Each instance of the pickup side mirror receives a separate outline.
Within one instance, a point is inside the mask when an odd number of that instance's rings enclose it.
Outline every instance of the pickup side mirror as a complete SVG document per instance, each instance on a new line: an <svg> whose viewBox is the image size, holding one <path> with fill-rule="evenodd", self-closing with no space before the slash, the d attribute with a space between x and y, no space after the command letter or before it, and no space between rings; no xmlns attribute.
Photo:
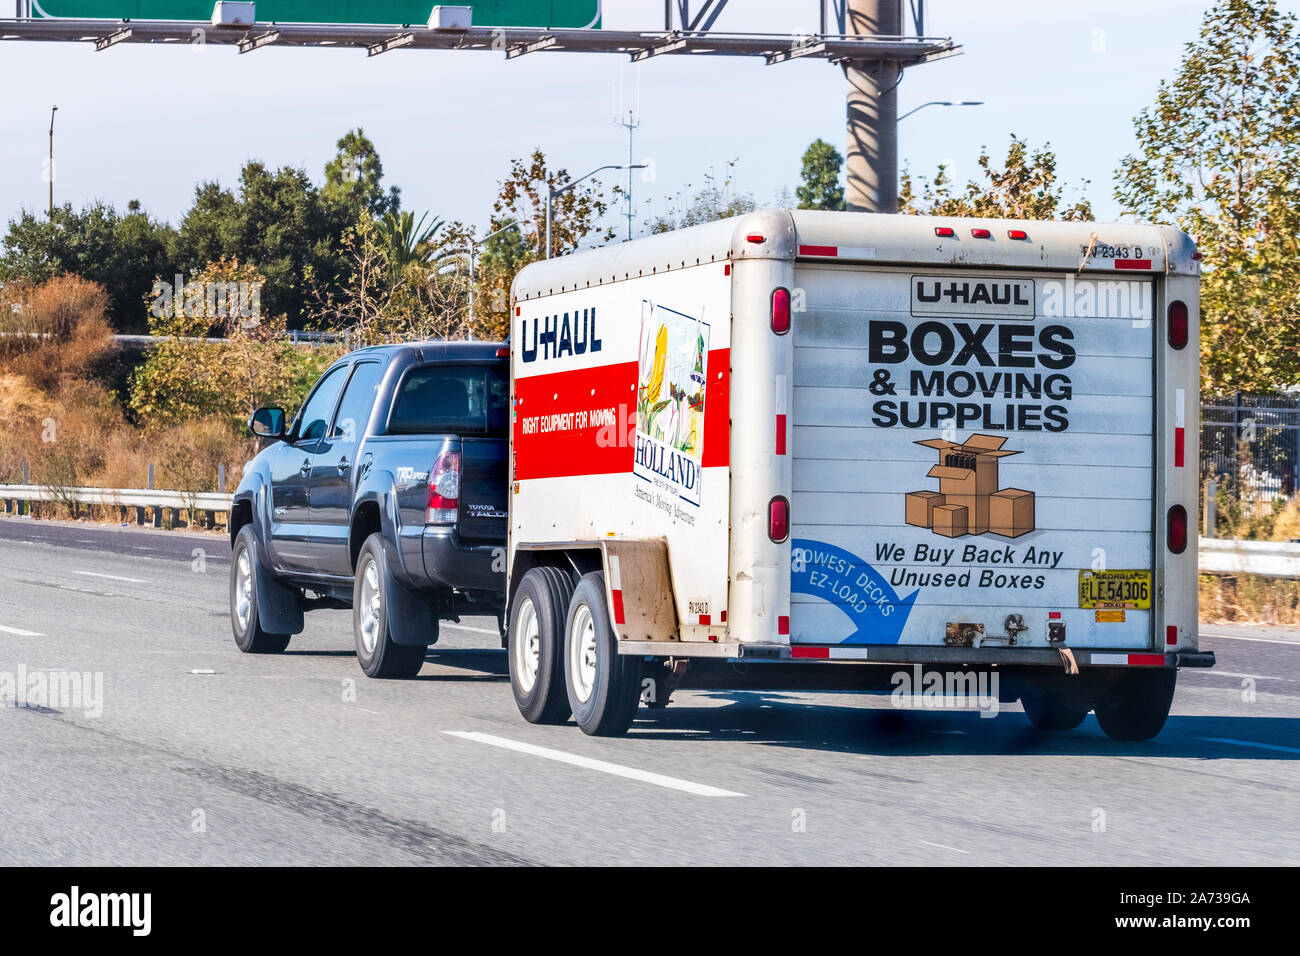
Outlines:
<svg viewBox="0 0 1300 956"><path fill-rule="evenodd" d="M255 437L276 440L285 438L286 412L280 407L258 408L248 420L248 428Z"/></svg>

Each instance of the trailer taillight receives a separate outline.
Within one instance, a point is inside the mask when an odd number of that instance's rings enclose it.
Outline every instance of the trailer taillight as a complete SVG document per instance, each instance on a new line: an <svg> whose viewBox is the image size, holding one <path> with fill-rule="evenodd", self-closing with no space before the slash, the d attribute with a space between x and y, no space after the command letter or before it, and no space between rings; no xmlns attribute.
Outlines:
<svg viewBox="0 0 1300 956"><path fill-rule="evenodd" d="M791 295L789 290L783 287L779 287L773 292L771 302L771 327L773 332L779 335L789 333L791 326Z"/></svg>
<svg viewBox="0 0 1300 956"><path fill-rule="evenodd" d="M1168 510L1167 527L1167 538L1169 550L1175 554L1180 554L1185 551L1188 541L1188 521L1186 509L1180 505L1174 505Z"/></svg>
<svg viewBox="0 0 1300 956"><path fill-rule="evenodd" d="M769 536L774 543L783 543L789 536L790 525L789 502L784 496L776 496L769 502Z"/></svg>
<svg viewBox="0 0 1300 956"><path fill-rule="evenodd" d="M457 519L461 471L461 457L459 452L443 452L436 461L429 482L429 496L426 514L426 524L454 524Z"/></svg>
<svg viewBox="0 0 1300 956"><path fill-rule="evenodd" d="M1168 337L1170 346L1176 349L1183 349L1189 342L1189 311L1186 303L1180 300L1176 300L1170 303L1168 311Z"/></svg>

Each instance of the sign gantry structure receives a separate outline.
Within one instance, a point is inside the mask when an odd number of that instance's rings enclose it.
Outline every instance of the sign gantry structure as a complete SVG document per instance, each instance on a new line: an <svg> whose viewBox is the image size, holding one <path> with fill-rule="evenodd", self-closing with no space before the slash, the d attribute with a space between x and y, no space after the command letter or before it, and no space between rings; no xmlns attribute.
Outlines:
<svg viewBox="0 0 1300 956"><path fill-rule="evenodd" d="M665 0L663 30L605 30L600 0L482 0L454 5L431 5L425 0L267 0L255 3L212 3L201 0L16 0L15 17L0 20L0 40L87 42L102 51L123 43L229 45L242 54L270 47L364 49L370 57L397 50L490 51L510 61L531 54L568 52L621 54L637 62L661 56L742 56L763 58L770 65L811 58L842 65L848 79L848 200L850 207L876 212L896 209L896 88L903 69L961 52L951 38L925 36L922 0L908 1L914 33L904 33L904 0L812 0L808 4L820 23L818 33L750 33L712 30L729 0Z"/></svg>

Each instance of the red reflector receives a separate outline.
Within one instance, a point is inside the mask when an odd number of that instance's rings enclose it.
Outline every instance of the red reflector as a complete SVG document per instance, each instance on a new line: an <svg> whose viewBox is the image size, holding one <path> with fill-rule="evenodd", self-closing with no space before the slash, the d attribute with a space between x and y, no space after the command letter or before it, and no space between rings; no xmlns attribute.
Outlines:
<svg viewBox="0 0 1300 956"><path fill-rule="evenodd" d="M1188 522L1186 509L1180 505L1174 505L1169 509L1167 523L1167 538L1169 550L1175 554L1180 554L1185 551L1188 541Z"/></svg>
<svg viewBox="0 0 1300 956"><path fill-rule="evenodd" d="M808 245L802 245L798 248L800 256L834 257L838 257L838 247L834 246Z"/></svg>
<svg viewBox="0 0 1300 956"><path fill-rule="evenodd" d="M979 239L989 239L992 235L990 230L982 228L973 228L971 231L972 237Z"/></svg>
<svg viewBox="0 0 1300 956"><path fill-rule="evenodd" d="M1129 654L1127 663L1131 666L1163 666L1165 663L1165 658L1163 654Z"/></svg>
<svg viewBox="0 0 1300 956"><path fill-rule="evenodd" d="M935 227L935 235L938 237L944 237L946 238L955 237L955 230L950 227Z"/></svg>
<svg viewBox="0 0 1300 956"><path fill-rule="evenodd" d="M765 242L765 237L760 234L751 234L746 237L748 242L756 244L761 244Z"/></svg>
<svg viewBox="0 0 1300 956"><path fill-rule="evenodd" d="M1008 238L1015 240L1028 240L1028 235L1026 231L1013 229L1008 231Z"/></svg>
<svg viewBox="0 0 1300 956"><path fill-rule="evenodd" d="M1166 632L1166 641L1167 645L1176 645L1178 642L1177 625L1167 625Z"/></svg>
<svg viewBox="0 0 1300 956"><path fill-rule="evenodd" d="M791 658L829 659L829 647L811 647L803 646L801 647L791 647Z"/></svg>
<svg viewBox="0 0 1300 956"><path fill-rule="evenodd" d="M789 537L789 502L784 496L776 496L769 502L769 536L774 543L783 543Z"/></svg>
<svg viewBox="0 0 1300 956"><path fill-rule="evenodd" d="M1183 349L1189 342L1189 311L1186 303L1180 300L1176 300L1170 303L1168 311L1168 337L1170 346L1176 349Z"/></svg>
<svg viewBox="0 0 1300 956"><path fill-rule="evenodd" d="M517 317L521 315L521 307L516 306L516 315Z"/></svg>
<svg viewBox="0 0 1300 956"><path fill-rule="evenodd" d="M496 357L501 358L508 358L510 353L508 347L501 347L496 352Z"/></svg>
<svg viewBox="0 0 1300 956"><path fill-rule="evenodd" d="M781 287L773 291L771 302L771 327L773 332L779 335L789 333L791 325L791 296L788 289Z"/></svg>
<svg viewBox="0 0 1300 956"><path fill-rule="evenodd" d="M778 635L788 636L790 632L790 622L788 616L778 616Z"/></svg>
<svg viewBox="0 0 1300 956"><path fill-rule="evenodd" d="M724 265L724 276L731 276L731 264L729 263Z"/></svg>

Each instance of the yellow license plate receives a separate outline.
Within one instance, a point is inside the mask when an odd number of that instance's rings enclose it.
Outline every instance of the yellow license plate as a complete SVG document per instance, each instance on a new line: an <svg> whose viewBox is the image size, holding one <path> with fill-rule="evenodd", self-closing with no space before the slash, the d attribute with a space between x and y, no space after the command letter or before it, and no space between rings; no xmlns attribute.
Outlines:
<svg viewBox="0 0 1300 956"><path fill-rule="evenodd" d="M1150 609L1152 592L1151 572L1146 570L1116 570L1096 571L1086 570L1079 572L1079 607L1083 609Z"/></svg>

